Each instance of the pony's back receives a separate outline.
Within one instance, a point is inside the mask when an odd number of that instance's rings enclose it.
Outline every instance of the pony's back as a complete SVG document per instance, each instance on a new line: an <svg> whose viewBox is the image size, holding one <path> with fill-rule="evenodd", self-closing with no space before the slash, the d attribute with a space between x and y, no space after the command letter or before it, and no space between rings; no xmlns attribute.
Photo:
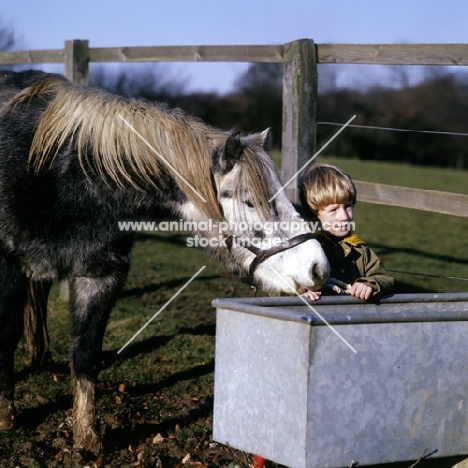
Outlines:
<svg viewBox="0 0 468 468"><path fill-rule="evenodd" d="M60 75L50 74L36 70L28 70L20 73L7 70L0 71L0 107L2 107L6 104L16 95L25 88L27 88L48 77L53 77L58 82L68 83L66 79Z"/></svg>

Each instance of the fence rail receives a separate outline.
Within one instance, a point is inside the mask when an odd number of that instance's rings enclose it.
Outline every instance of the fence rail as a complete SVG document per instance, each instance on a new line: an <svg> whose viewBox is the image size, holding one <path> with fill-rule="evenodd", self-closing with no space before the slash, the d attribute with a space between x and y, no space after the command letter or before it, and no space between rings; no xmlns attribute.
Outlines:
<svg viewBox="0 0 468 468"><path fill-rule="evenodd" d="M468 44L315 44L312 40L304 39L281 45L184 46L113 47L109 48L90 48L87 40L67 40L63 50L0 51L0 65L9 65L53 63L63 63L65 67L64 75L74 83L86 85L88 81L89 62L252 62L284 64L283 92L283 119L282 180L289 180L308 160L315 153L316 144L318 64L358 64L467 66L468 62ZM360 199L366 202L392 205L459 216L468 218L468 195L383 185L357 181ZM293 202L298 202L298 187L287 186L286 193Z"/></svg>
<svg viewBox="0 0 468 468"><path fill-rule="evenodd" d="M468 66L468 44L316 44L317 56L317 63L356 64L413 65ZM243 62L280 63L284 62L284 45L244 45L218 46L158 46L89 48L89 62L151 62L155 61L172 62ZM0 65L36 64L45 63L64 63L64 49L54 49L52 50L8 51L0 51Z"/></svg>
<svg viewBox="0 0 468 468"><path fill-rule="evenodd" d="M338 44L325 44L317 46L318 54L318 63L364 64L405 65L468 65L468 44L368 44L364 45Z"/></svg>

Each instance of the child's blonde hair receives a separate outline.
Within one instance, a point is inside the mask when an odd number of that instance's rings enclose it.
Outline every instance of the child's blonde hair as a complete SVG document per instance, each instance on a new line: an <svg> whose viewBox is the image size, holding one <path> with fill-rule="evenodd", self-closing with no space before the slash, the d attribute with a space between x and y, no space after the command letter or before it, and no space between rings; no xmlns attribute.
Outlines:
<svg viewBox="0 0 468 468"><path fill-rule="evenodd" d="M312 215L317 216L320 210L331 204L338 204L345 203L352 201L354 206L356 202L357 192L354 184L350 176L340 168L329 164L321 163L317 163L311 166L303 178L301 190L301 194L302 202L306 204Z"/></svg>

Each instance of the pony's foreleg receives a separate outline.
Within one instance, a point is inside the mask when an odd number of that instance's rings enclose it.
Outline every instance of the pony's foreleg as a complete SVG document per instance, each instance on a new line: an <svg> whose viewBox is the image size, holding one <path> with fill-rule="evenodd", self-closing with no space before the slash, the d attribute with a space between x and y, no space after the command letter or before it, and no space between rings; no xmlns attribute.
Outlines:
<svg viewBox="0 0 468 468"><path fill-rule="evenodd" d="M24 330L29 356L30 365L35 367L43 364L51 359L49 348L49 337L47 329L47 304L48 296L53 282L45 281L38 282L30 281L28 291L24 312Z"/></svg>
<svg viewBox="0 0 468 468"><path fill-rule="evenodd" d="M14 404L13 406L14 388L13 374L14 368L14 354L23 331L23 310L25 301L27 281L15 268L8 267L7 263L4 259L0 259L0 430L10 429L13 425Z"/></svg>
<svg viewBox="0 0 468 468"><path fill-rule="evenodd" d="M103 336L110 311L122 287L127 272L121 272L123 274L110 277L96 278L75 278L72 283L72 333L73 337L72 360L72 367L74 391L73 416L73 432L74 446L76 450L85 450L97 454L101 451L101 439L96 423L95 394L95 387L100 369Z"/></svg>

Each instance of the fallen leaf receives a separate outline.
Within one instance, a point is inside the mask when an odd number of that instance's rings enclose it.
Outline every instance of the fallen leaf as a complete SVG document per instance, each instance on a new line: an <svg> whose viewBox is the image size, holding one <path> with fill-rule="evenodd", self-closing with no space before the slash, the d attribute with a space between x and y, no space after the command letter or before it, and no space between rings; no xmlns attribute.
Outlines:
<svg viewBox="0 0 468 468"><path fill-rule="evenodd" d="M165 440L163 436L159 433L153 438L152 443L155 444L162 444L164 441Z"/></svg>
<svg viewBox="0 0 468 468"><path fill-rule="evenodd" d="M182 464L184 464L188 462L189 462L191 457L189 453L182 459Z"/></svg>
<svg viewBox="0 0 468 468"><path fill-rule="evenodd" d="M119 384L118 389L119 392L122 393L125 391L125 385L126 384L123 383Z"/></svg>
<svg viewBox="0 0 468 468"><path fill-rule="evenodd" d="M121 404L122 400L121 399L117 394L114 398L116 404Z"/></svg>

